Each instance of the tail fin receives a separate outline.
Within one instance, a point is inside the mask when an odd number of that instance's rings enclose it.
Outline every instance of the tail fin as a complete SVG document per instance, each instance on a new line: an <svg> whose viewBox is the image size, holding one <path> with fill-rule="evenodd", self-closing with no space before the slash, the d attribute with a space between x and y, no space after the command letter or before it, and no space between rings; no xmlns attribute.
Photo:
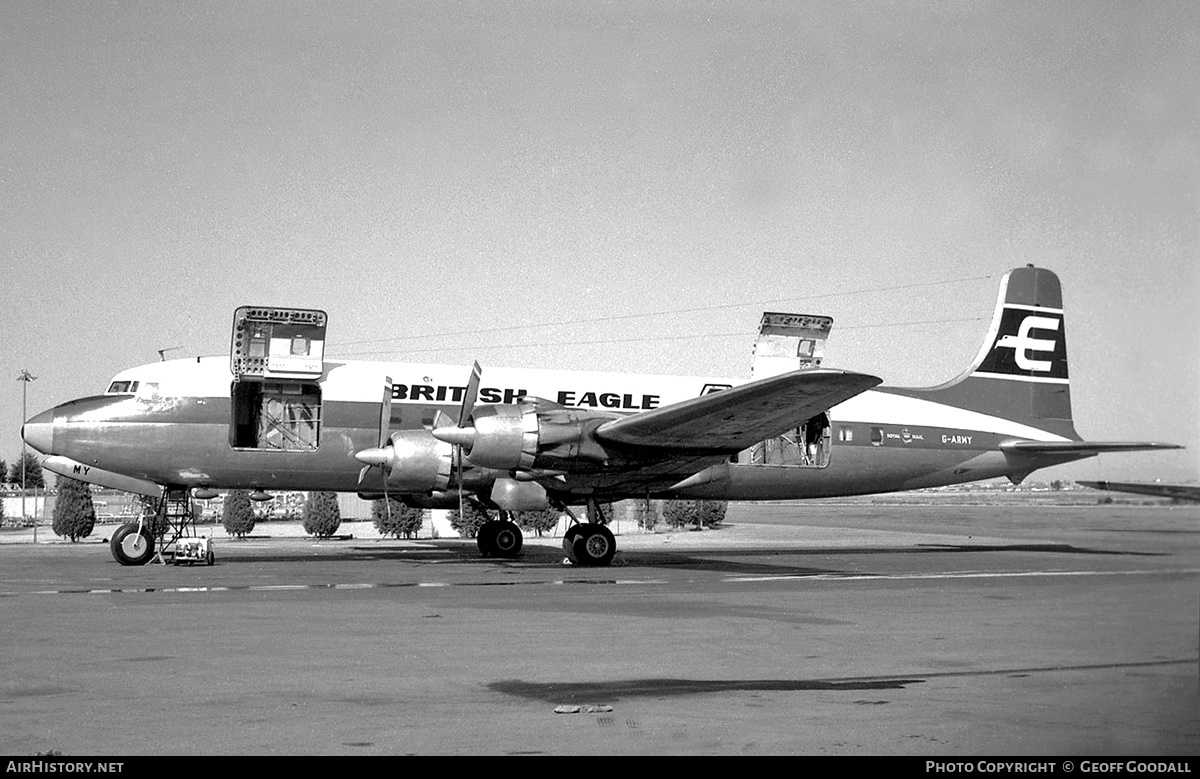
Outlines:
<svg viewBox="0 0 1200 779"><path fill-rule="evenodd" d="M955 379L942 386L913 391L914 395L950 405L1022 422L1073 440L1080 440L1072 422L1064 313L1060 281L1053 272L1030 265L1009 271L1002 279L996 307L986 339L969 369Z"/></svg>

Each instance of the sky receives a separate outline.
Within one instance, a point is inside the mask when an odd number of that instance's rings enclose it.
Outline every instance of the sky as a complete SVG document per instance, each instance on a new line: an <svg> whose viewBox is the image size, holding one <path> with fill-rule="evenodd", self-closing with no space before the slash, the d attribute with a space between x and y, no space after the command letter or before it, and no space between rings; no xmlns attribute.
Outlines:
<svg viewBox="0 0 1200 779"><path fill-rule="evenodd" d="M754 332L764 309L834 316L825 365L877 374L889 385L928 387L966 370L984 336L1002 273L1026 262L1053 269L1063 281L1076 429L1087 439L1169 441L1187 451L1102 456L1033 477L1196 481L1200 473L1200 8L1195 2L770 2L558 1L100 2L0 0L0 460L19 458L23 368L39 378L28 386L28 414L102 390L116 371L158 358L228 353L233 310L247 304L320 308L330 313L328 357L426 362L742 377L748 375Z"/></svg>

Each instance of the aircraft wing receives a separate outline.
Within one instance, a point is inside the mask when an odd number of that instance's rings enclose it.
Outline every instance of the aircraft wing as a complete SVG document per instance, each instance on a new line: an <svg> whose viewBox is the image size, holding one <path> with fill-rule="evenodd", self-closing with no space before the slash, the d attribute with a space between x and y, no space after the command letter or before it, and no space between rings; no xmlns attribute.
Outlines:
<svg viewBox="0 0 1200 779"><path fill-rule="evenodd" d="M1098 481L1078 481L1079 484L1095 489L1158 496L1193 501L1200 501L1200 485L1184 485L1178 484Z"/></svg>
<svg viewBox="0 0 1200 779"><path fill-rule="evenodd" d="M594 434L600 442L633 446L692 450L737 451L795 428L810 418L882 382L880 378L864 374L824 369L810 369L781 374L605 423Z"/></svg>

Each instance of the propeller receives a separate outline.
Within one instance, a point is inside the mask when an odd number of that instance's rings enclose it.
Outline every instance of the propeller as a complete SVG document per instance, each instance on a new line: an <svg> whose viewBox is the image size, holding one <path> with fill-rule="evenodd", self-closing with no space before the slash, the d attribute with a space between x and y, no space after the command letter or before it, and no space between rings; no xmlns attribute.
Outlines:
<svg viewBox="0 0 1200 779"><path fill-rule="evenodd" d="M372 468L378 467L382 476L386 501L389 474L396 462L396 446L390 433L392 394L392 378L386 377L380 417L378 446L361 450L355 453L355 458L363 464L358 480L360 487ZM435 416L431 431L437 440L443 440L438 431L454 431L463 430L470 420L478 395L481 378L481 368L477 360L473 365L471 374L464 391L457 422L444 412L439 411ZM460 514L463 507L463 472L465 468L462 446L454 446L451 466L455 473L459 491Z"/></svg>
<svg viewBox="0 0 1200 779"><path fill-rule="evenodd" d="M441 441L452 444L457 452L457 457L461 463L463 446L470 446L474 442L475 431L474 427L469 425L471 416L476 399L481 378L481 368L477 360L473 366L472 373L466 389L456 425L448 416L439 413L432 431L433 436Z"/></svg>
<svg viewBox="0 0 1200 779"><path fill-rule="evenodd" d="M447 441L438 435L439 430L447 432L451 430L466 430L477 399L481 378L482 370L478 361L474 361L471 374L465 391L456 426L451 427L449 417L440 413L435 419L433 434L436 439ZM463 480L464 460L463 446L450 439L449 443L454 446L454 466L459 499L459 513L460 521L464 514L464 484ZM439 417L443 424L439 425Z"/></svg>

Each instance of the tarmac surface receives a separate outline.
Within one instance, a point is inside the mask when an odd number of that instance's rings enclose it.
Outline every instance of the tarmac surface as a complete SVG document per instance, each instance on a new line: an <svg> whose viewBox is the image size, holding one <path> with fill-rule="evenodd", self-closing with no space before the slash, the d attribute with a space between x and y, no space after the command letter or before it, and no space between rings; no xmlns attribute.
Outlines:
<svg viewBox="0 0 1200 779"><path fill-rule="evenodd" d="M617 564L604 570L566 566L558 539L527 538L523 556L513 562L479 558L472 540L380 540L362 526L342 526L355 537L317 542L282 522L261 525L258 537L232 541L217 527L215 567L119 566L101 541L114 527L97 527L94 539L77 544L0 533L0 754L125 755L252 754L610 754L1195 755L1200 747L1200 507L843 506L733 504L725 527L710 531L620 535Z"/></svg>

